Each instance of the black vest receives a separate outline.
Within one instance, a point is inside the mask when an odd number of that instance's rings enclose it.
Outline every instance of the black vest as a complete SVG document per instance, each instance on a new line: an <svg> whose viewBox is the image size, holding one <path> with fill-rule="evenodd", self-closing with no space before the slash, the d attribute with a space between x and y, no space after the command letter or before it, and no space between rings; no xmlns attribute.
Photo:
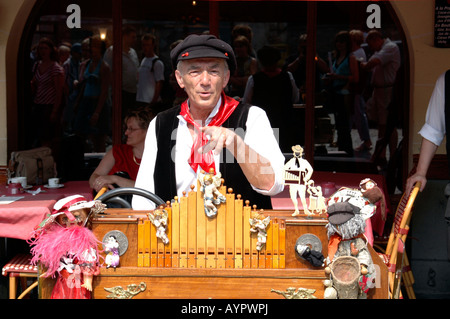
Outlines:
<svg viewBox="0 0 450 319"><path fill-rule="evenodd" d="M181 106L176 106L158 114L156 118L156 135L158 151L157 153L154 173L155 193L165 201L171 200L177 195L175 169L175 164L172 158L172 153L175 147L176 141L176 137L175 133L178 126L179 119L176 116L180 114ZM254 191L243 173L239 165L229 151L224 149L220 166L220 171L227 187L233 189L233 193L237 195L240 194L244 201L249 200L251 205L257 205L258 208L267 209L272 209L271 201L270 197L258 193ZM225 122L222 126L228 128L239 129L235 133L243 133L245 136L246 124L250 104L239 103L235 110Z"/></svg>

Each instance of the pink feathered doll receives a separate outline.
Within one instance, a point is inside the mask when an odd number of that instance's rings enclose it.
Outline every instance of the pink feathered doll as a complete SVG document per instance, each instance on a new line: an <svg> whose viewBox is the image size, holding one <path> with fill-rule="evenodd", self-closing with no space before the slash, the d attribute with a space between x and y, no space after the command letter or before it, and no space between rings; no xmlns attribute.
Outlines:
<svg viewBox="0 0 450 319"><path fill-rule="evenodd" d="M40 276L58 278L51 294L51 299L91 299L93 276L98 275L100 267L98 247L100 243L90 229L89 223L95 215L105 209L105 205L98 201L87 202L82 195L73 195L60 200L55 204L52 212L35 230L29 241L33 257L31 261L33 265L40 264L46 271Z"/></svg>

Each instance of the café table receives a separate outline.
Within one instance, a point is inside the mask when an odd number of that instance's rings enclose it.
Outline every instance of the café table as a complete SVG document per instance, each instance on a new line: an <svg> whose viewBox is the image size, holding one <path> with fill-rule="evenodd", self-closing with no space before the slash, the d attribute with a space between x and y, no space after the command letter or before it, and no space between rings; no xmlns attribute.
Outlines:
<svg viewBox="0 0 450 319"><path fill-rule="evenodd" d="M92 200L92 193L87 181L70 181L63 184L65 185L57 188L50 188L42 186L34 186L27 190L34 191L41 187L41 192L35 195L25 192L12 195L8 193L8 188L5 184L0 186L0 237L21 239L24 240L28 239L35 226L41 222L47 214L51 212L55 203L59 200L65 197L78 194L83 196L88 200ZM4 203L5 197L19 197L21 198L10 203Z"/></svg>
<svg viewBox="0 0 450 319"><path fill-rule="evenodd" d="M329 183L333 184L336 191L342 187L356 188L359 189L359 185L362 180L366 178L369 178L375 181L377 185L383 192L385 196L386 206L386 215L391 214L390 202L387 190L387 186L384 176L375 174L348 173L340 172L334 172L314 171L311 177L315 186L322 186ZM379 235L383 234L385 222L382 218L381 213L381 208L379 203L377 203L377 209L375 213L366 223L366 236L371 244L373 241L373 232L375 232ZM289 194L289 188L287 185L282 192L276 195L271 198L272 205L274 210L294 210L294 206ZM304 209L299 198L298 198L299 210ZM309 199L307 196L306 201L309 205Z"/></svg>
<svg viewBox="0 0 450 319"><path fill-rule="evenodd" d="M44 186L40 186L42 190L44 190L47 194L62 195L63 197L67 197L73 195L80 195L84 197L89 201L93 199L93 194L88 181L67 181L69 182L62 183L60 187L52 188ZM38 186L34 186L31 190L35 190Z"/></svg>

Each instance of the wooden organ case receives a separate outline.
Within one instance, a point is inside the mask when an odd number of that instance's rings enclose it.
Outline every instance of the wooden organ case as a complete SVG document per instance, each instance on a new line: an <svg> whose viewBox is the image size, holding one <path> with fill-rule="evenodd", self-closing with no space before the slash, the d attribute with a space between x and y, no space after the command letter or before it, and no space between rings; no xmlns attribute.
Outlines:
<svg viewBox="0 0 450 319"><path fill-rule="evenodd" d="M116 268L102 267L100 274L94 278L93 291L93 299L119 298L149 299L178 298L193 299L197 298L230 299L313 298L323 298L325 288L323 282L327 278L323 267L315 267L295 253L296 242L301 239L327 257L326 215L315 215L311 218L304 215L291 216L291 211L262 210L252 206L238 194L234 194L232 190L222 186L219 191L226 196L226 202L218 205L218 214L212 218L206 216L204 210L203 193L192 190L180 198L175 198L164 208L168 213L168 225L166 233L170 243L164 244L161 239L156 237L156 228L150 221L147 211L110 208L93 220L93 231L99 240L104 242L108 236L115 235L120 245L120 265ZM388 298L387 268L370 246L371 255L378 271L376 288L370 290L369 298ZM257 251L257 233L250 231L250 218L257 213L270 217L265 245ZM40 288L40 298L49 298L53 284L51 279L41 279Z"/></svg>

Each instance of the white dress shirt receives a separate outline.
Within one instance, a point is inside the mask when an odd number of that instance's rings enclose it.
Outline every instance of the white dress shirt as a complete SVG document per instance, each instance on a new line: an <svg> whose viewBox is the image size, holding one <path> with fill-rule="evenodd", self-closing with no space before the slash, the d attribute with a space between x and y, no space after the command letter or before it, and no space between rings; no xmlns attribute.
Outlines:
<svg viewBox="0 0 450 319"><path fill-rule="evenodd" d="M427 108L425 123L419 132L420 135L434 144L438 146L441 144L446 134L445 123L445 72L439 76L436 82L434 89Z"/></svg>

